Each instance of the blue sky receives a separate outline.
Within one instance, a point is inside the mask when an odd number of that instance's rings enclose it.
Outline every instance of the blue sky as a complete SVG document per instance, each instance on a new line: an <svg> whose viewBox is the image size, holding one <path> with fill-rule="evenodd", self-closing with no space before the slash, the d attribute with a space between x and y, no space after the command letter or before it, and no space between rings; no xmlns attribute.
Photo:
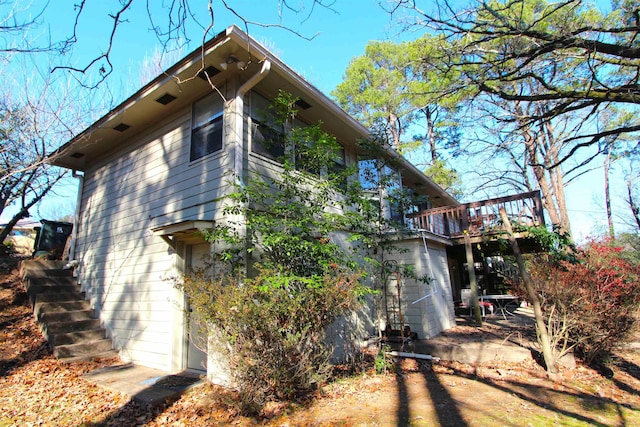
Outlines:
<svg viewBox="0 0 640 427"><path fill-rule="evenodd" d="M390 17L378 4L376 0L339 1L330 9L316 7L310 15L308 9L303 9L297 14L284 10L282 24L313 40L307 40L283 29L250 26L249 31L252 36L279 56L286 63L325 93L329 93L340 81L350 59L362 53L369 40L390 38ZM141 64L162 46L151 28L145 1L134 0L131 8L122 17L123 21L116 31L111 56L114 70L107 83L100 88L113 94L111 108L141 87L140 74ZM84 68L89 62L107 50L113 19L108 16L120 9L120 0L103 1L87 3L87 7L82 13L76 30L77 42L67 54L55 57L52 64ZM38 15L39 25L31 29L28 36L33 45L41 45L48 40L63 40L73 35L76 1L59 1L25 0L15 8L10 2L0 2L0 16L9 16L11 6L19 21ZM57 187L55 197L50 197L30 212L34 217L52 219L51 217L72 213L75 203L76 181L70 178L65 185ZM228 2L247 18L264 23L278 23L277 0L233 0ZM219 0L213 0L215 24L209 34L209 38L233 24L243 27L242 22L225 9ZM191 24L188 28L191 43L172 55L171 64L199 46L203 36L203 30ZM207 1L192 2L192 10L203 23L207 23ZM48 71L50 59L43 55L32 57L34 62L40 62L44 75ZM8 209L3 212L0 222L6 222L16 209ZM163 9L158 8L154 17L158 24L164 24L167 17L157 13ZM64 79L69 72L59 70L53 73ZM93 115L96 119L107 111L103 109ZM0 62L5 74L10 65ZM103 94L97 91L93 97L100 98ZM17 90L21 89L18 75ZM288 1L297 6L298 1ZM153 0L152 5L161 3Z"/></svg>
<svg viewBox="0 0 640 427"><path fill-rule="evenodd" d="M351 58L363 54L368 41L391 39L397 41L419 37L420 33L399 32L398 14L395 21L381 6L386 0L336 0L331 9L318 7L309 15L310 9L304 9L298 14L282 9L282 24L308 37L315 36L312 40L306 40L282 29L253 26L249 28L250 34L327 95L340 82ZM134 0L132 8L123 16L124 21L116 32L111 56L114 68L108 87L116 97L119 102L140 87L140 70L142 62L160 48L160 43L151 29L145 1ZM112 20L109 16L118 10L121 1L88 2L77 28L78 42L67 56L55 58L59 63L81 68L107 48ZM602 169L589 173L566 190L574 232L579 237L589 234L605 223L602 190ZM41 18L42 24L31 32L32 37L60 39L72 35L75 0L49 4ZM279 22L277 0L232 0L227 2L249 19L265 23ZM57 215L64 211L71 210L75 203L75 185L72 180L69 185L59 189L60 197L51 198L32 213L35 217ZM213 0L214 24L211 35L218 33L231 24L236 24L243 28L242 23L223 7L220 0ZM183 48L174 59L178 59L197 47L202 39L203 30L191 24L187 29L192 42ZM190 1L192 10L202 22L207 22L206 1ZM625 189L619 179L611 186L618 205ZM34 0L23 4L30 5L20 16L26 16L45 1ZM159 14L159 7L153 15L158 24L164 24L165 15ZM290 0L288 4L307 6L312 3L308 0ZM9 212L3 214L2 220L6 220ZM0 5L0 14L7 8ZM152 5L161 3L151 0Z"/></svg>
<svg viewBox="0 0 640 427"><path fill-rule="evenodd" d="M298 14L283 9L282 24L307 37L316 36L310 41L282 29L250 25L249 33L320 89L327 93L339 83L351 57L362 54L369 40L398 39L398 32L391 27L391 17L379 6L386 0L339 0L329 9L316 6L310 15L310 1L290 0L288 4L304 6ZM139 61L159 47L160 43L152 31L144 1L134 0L132 7L122 16L125 20L115 33L113 56L116 78L127 76L131 69L139 65ZM116 11L119 1L90 2L87 10L83 13L77 30L78 40L73 52L67 58L73 66L80 67L106 49L110 31L111 20L107 15ZM277 0L233 0L228 2L247 18L264 23L279 23ZM43 18L51 25L46 29L56 38L70 35L73 26L74 2L70 1L47 10ZM233 23L245 29L241 21L223 7L219 0L213 0L214 26L209 35L214 35ZM182 50L183 55L196 48L202 40L203 30L192 24L188 27L191 43ZM192 2L192 10L203 24L208 23L206 1ZM166 17L153 14L156 24L163 25Z"/></svg>

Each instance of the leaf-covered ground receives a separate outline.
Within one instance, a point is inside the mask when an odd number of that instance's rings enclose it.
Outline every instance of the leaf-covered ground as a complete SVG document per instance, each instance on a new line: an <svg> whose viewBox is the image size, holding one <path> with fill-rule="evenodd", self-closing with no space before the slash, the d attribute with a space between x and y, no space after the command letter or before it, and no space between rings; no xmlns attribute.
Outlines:
<svg viewBox="0 0 640 427"><path fill-rule="evenodd" d="M160 409L132 402L126 396L104 390L82 377L84 373L117 361L71 364L62 364L51 355L34 321L25 295L17 279L14 260L0 260L0 427L13 426L193 426L240 425L296 426L300 425L339 426L489 426L625 426L640 425L640 355L634 351L619 352L611 362L607 376L583 366L564 371L560 382L549 381L541 368L532 361L519 364L494 363L474 366L451 362L433 364L404 360L395 371L385 375L363 374L329 383L309 404L299 406L274 404L265 409L264 418L257 419L238 416L234 408L234 394L211 385L204 385L193 389L172 405ZM471 328L460 328L473 340L484 331Z"/></svg>

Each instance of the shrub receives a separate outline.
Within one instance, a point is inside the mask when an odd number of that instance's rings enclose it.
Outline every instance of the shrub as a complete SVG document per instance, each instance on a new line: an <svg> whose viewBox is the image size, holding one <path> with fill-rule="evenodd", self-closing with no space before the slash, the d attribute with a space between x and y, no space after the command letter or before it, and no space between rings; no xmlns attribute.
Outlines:
<svg viewBox="0 0 640 427"><path fill-rule="evenodd" d="M562 261L553 262L550 258L537 257L531 265L532 276L543 299L543 309L548 319L550 332L554 336L553 340L558 352L562 353L572 349L589 364L606 357L610 350L625 340L637 324L640 300L640 266L630 262L622 256L623 249L614 245L609 241L593 241L575 253L576 262Z"/></svg>
<svg viewBox="0 0 640 427"><path fill-rule="evenodd" d="M256 413L270 400L298 400L305 397L328 379L332 366L330 362L331 350L325 343L325 329L340 316L355 308L361 285L357 275L341 272L336 269L332 274L307 277L292 275L281 275L272 270L261 270L255 279L247 279L243 286L226 278L212 280L202 273L191 275L184 280L182 286L189 295L201 295L192 300L192 306L206 323L215 326L223 345L230 349L227 355L232 382L239 392L242 409L248 413Z"/></svg>

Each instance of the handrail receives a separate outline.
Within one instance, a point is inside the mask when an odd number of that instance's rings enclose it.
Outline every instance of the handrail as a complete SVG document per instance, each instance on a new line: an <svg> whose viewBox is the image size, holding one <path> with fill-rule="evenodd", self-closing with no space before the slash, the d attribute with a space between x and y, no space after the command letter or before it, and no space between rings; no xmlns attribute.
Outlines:
<svg viewBox="0 0 640 427"><path fill-rule="evenodd" d="M441 207L425 210L407 216L411 227L428 230L435 234L447 237L459 237L466 231L473 236L495 232L502 231L502 225L500 220L499 209L504 208L509 218L517 224L530 226L543 225L544 221L540 191L534 191L525 193L467 203L455 206Z"/></svg>

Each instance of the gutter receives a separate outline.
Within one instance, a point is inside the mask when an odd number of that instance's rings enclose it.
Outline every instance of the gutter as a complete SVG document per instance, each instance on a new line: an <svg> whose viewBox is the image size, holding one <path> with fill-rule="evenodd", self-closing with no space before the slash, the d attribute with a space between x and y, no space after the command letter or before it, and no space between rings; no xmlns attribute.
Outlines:
<svg viewBox="0 0 640 427"><path fill-rule="evenodd" d="M240 86L237 91L236 97L242 97L252 88L263 79L269 73L271 66L271 60L265 59L262 67L260 71Z"/></svg>

